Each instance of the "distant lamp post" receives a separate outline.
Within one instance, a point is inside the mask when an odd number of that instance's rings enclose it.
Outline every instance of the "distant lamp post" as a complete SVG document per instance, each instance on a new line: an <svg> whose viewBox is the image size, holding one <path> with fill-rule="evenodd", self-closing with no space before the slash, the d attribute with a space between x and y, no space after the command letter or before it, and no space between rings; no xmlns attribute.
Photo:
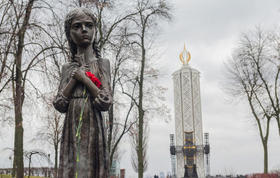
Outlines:
<svg viewBox="0 0 280 178"><path fill-rule="evenodd" d="M50 166L50 154L48 154L48 177L52 177L49 175L51 175Z"/></svg>
<svg viewBox="0 0 280 178"><path fill-rule="evenodd" d="M11 161L11 167L13 167L12 158L12 156L9 156L9 160Z"/></svg>
<svg viewBox="0 0 280 178"><path fill-rule="evenodd" d="M13 163L12 156L9 156L9 160L11 161L11 169L12 167L11 171L13 168ZM10 174L10 171L9 172Z"/></svg>

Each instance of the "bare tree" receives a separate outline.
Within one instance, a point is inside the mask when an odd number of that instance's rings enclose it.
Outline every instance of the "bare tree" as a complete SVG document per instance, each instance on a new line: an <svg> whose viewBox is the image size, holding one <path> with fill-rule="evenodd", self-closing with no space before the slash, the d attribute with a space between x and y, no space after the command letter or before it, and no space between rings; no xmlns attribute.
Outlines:
<svg viewBox="0 0 280 178"><path fill-rule="evenodd" d="M108 112L109 116L108 127L108 139L107 143L110 156L110 166L112 163L115 151L117 147L124 135L128 132L132 125L132 122L128 122L132 107L133 107L133 103L130 104L128 108L122 108L123 110L127 110L127 114L121 124L121 119L117 115L115 109L115 105L118 104L116 98L118 97L116 93L120 87L119 81L122 76L121 72L122 73L124 66L131 56L131 54L129 51L129 44L126 40L127 35L125 25L137 12L131 11L126 11L123 13L113 13L117 10L119 12L121 8L129 9L129 6L122 6L117 9L113 2L109 2L104 4L96 4L98 22L97 25L98 38L97 43L101 52L104 56L113 56L110 60L112 64L112 79L111 83L113 96L115 98L113 103ZM114 137L114 132L119 129L120 125L122 125L123 127L118 135L118 138ZM116 14L114 18L112 18L112 14ZM105 16L110 14L109 18ZM114 128L114 126L118 126L118 128Z"/></svg>
<svg viewBox="0 0 280 178"><path fill-rule="evenodd" d="M55 178L57 177L58 169L58 155L62 132L63 124L64 119L63 119L61 114L55 111L52 107L52 106L51 102L50 102L46 104L47 108L47 114L44 118L43 116L44 121L44 125L38 132L35 139L33 139L34 141L38 140L49 143L49 144L53 146L54 156L54 176Z"/></svg>
<svg viewBox="0 0 280 178"><path fill-rule="evenodd" d="M43 60L40 64L41 76L43 83L43 87L40 92L39 98L41 103L46 107L43 108L47 111L45 115L42 115L43 126L38 132L36 136L33 140L38 140L46 142L53 146L54 156L54 176L57 177L58 171L58 165L59 149L60 145L64 119L61 113L57 112L53 107L52 101L56 93L57 87L59 83L61 75L61 67L63 63L67 62L70 57L70 54L67 43L67 40L64 35L64 25L63 23L64 19L54 12L51 24L44 30L48 32L48 37L50 40L50 46L57 46L57 48L52 48L46 52L46 60Z"/></svg>
<svg viewBox="0 0 280 178"><path fill-rule="evenodd" d="M264 73L266 71L260 70L259 71L259 75L263 76L262 77L262 81L265 87L272 109L272 116L276 119L278 127L278 133L280 137L280 103L279 99L280 91L280 63L280 34L278 33L278 29L276 30L270 34L269 41L270 42L269 51L271 52L270 57L268 60L269 71L270 69L272 73L268 74ZM265 75L270 75L271 79L267 82L267 76Z"/></svg>
<svg viewBox="0 0 280 178"><path fill-rule="evenodd" d="M117 150L120 143L123 137L128 133L135 122L131 121L131 117L132 110L135 105L133 100L128 97L124 100L125 94L124 96L123 84L122 82L128 79L125 75L127 74L127 66L129 66L130 61L132 57L129 44L126 40L127 34L124 32L127 30L120 30L117 39L115 36L114 44L112 38L109 46L110 52L113 57L112 64L112 92L114 96L114 101L109 111L108 144L110 156L110 166L115 156L114 155ZM136 83L134 82L129 91L131 96L135 94Z"/></svg>
<svg viewBox="0 0 280 178"><path fill-rule="evenodd" d="M139 170L138 165L138 150L136 149L139 144L139 136L138 138L139 129L137 123L130 132L130 142L132 147L131 156L131 163L134 170L134 171L138 173ZM148 166L147 154L148 144L148 125L146 122L144 125L144 132L142 140L143 140L143 172L145 172L147 170Z"/></svg>
<svg viewBox="0 0 280 178"><path fill-rule="evenodd" d="M246 98L250 107L252 115L257 125L264 152L264 173L268 173L268 143L271 119L274 117L279 118L279 101L278 97L279 93L279 50L276 51L271 42L271 35L258 28L251 32L243 34L240 39L238 48L233 53L232 58L227 63L227 84L226 84L228 93L236 98Z"/></svg>
<svg viewBox="0 0 280 178"><path fill-rule="evenodd" d="M16 24L11 23L9 22L15 20L15 19L12 12L12 5L10 1L6 2L2 1L2 3L0 3L0 13L1 17L0 26L0 41L1 39L0 48L0 59L1 63L0 70L0 84L1 88L0 89L0 93L6 88L11 79L8 75L8 70L11 70L13 64L11 60L9 60L10 55L12 55L11 51L10 53L12 46L13 48L13 40L14 40L16 36L15 32L16 30Z"/></svg>
<svg viewBox="0 0 280 178"><path fill-rule="evenodd" d="M148 58L147 52L149 39L148 35L152 27L156 25L156 19L159 18L170 19L170 12L169 14L170 9L165 1L139 0L136 8L138 13L133 20L135 27L135 36L132 42L136 50L139 50L139 55L140 63L139 67L140 69L137 75L136 80L138 87L138 96L136 105L137 109L137 125L138 135L137 144L135 148L137 152L137 158L138 178L143 178L143 174L145 169L145 164L144 157L146 157L145 152L144 126L145 120L144 121L145 115L145 109L143 104L145 92L145 70L147 70L147 66Z"/></svg>
<svg viewBox="0 0 280 178"><path fill-rule="evenodd" d="M45 41L38 37L42 37L43 34L48 35L44 31L44 26L47 26L36 18L40 17L40 13L44 12L45 9L51 10L51 8L46 1L38 1L30 0L26 1L22 0L14 1L10 0L1 5L1 12L3 15L1 21L1 27L2 27L5 40L1 41L1 50L0 54L1 64L0 81L1 87L0 92L3 92L7 88L11 87L14 108L15 126L14 148L15 150L14 154L16 173L17 178L23 178L23 118L22 114L24 101L26 96L26 88L35 88L28 76L36 68L34 67L45 58L44 53L46 51L56 47L47 45L48 40ZM32 14L36 11L36 16ZM5 7L3 11L3 7Z"/></svg>
<svg viewBox="0 0 280 178"><path fill-rule="evenodd" d="M112 66L112 89L115 100L109 111L109 123L108 146L110 154L111 162L115 151L123 136L128 132L135 122L136 121L128 121L133 107L141 108L140 111L144 110L142 101L143 99L143 92L150 95L145 99L147 99L156 92L150 90L157 88L154 86L150 87L147 85L143 87L144 79L157 77L156 70L148 66L146 60L146 50L150 47L151 43L145 46L145 40L151 38L148 34L152 28L156 26L154 21L158 18L170 18L169 9L165 1L138 1L130 5L122 6L122 9L132 9L113 18L110 10L114 9L114 5L109 3L107 6L96 6L97 12L97 16L99 20L97 25L98 29L98 45L101 51L104 56L112 56L114 60L111 60ZM118 112L115 108L121 104L120 98L125 96L129 97L128 98L126 109L122 108L122 111L126 110L122 124L118 123L122 120L118 115ZM123 125L123 127L120 131L117 138L113 136L114 129L118 129L119 125ZM158 109L158 107L147 107L146 110L150 109L150 111ZM158 93L164 91L163 87L158 87ZM106 13L110 13L110 18L106 17ZM139 131L143 133L140 123ZM118 93L121 89L122 93Z"/></svg>
<svg viewBox="0 0 280 178"><path fill-rule="evenodd" d="M24 83L22 82L23 78L22 71L22 60L24 45L25 34L28 27L32 9L34 2L34 0L29 0L24 11L24 16L22 25L19 28L17 34L16 32L17 40L16 50L15 57L15 84L13 81L13 94L14 98L15 120L15 133L14 146L15 150L14 154L16 169L16 177L18 178L22 178L24 177L23 172L24 174L23 153L23 131L22 120L23 122L22 113L22 108L24 97ZM17 14L17 9L16 5L12 0L11 3L14 9L14 13L18 16L21 14Z"/></svg>

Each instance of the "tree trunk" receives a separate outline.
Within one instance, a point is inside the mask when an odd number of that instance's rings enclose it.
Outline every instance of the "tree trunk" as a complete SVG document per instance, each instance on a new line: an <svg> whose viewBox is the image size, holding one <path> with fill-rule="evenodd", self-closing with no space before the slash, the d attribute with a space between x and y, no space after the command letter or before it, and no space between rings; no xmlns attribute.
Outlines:
<svg viewBox="0 0 280 178"><path fill-rule="evenodd" d="M109 126L108 143L108 147L110 158L109 163L109 167L108 171L110 172L111 166L112 166L113 158L115 150L114 148L115 144L114 146L115 143L112 143L113 130L114 124L114 102L113 102L108 112L109 118ZM116 67L115 69L112 82L112 93L113 97L114 97L116 82L116 72L117 74L116 69L117 71ZM109 173L108 175L110 175Z"/></svg>
<svg viewBox="0 0 280 178"><path fill-rule="evenodd" d="M15 56L16 74L15 75L16 86L14 95L14 99L15 121L15 138L14 153L16 168L16 177L19 178L24 178L24 173L23 152L23 128L22 107L24 99L24 92L22 72L22 55L24 46L24 42L25 34L29 21L34 0L29 0L27 4L25 14L22 25L17 35L18 37L18 41L17 48Z"/></svg>
<svg viewBox="0 0 280 178"><path fill-rule="evenodd" d="M278 133L280 137L280 119L278 118L276 118L278 127Z"/></svg>
<svg viewBox="0 0 280 178"><path fill-rule="evenodd" d="M55 176L54 174L54 178L57 178L58 170L57 172L58 168L58 144L57 144L53 147L55 147L55 159L54 172Z"/></svg>
<svg viewBox="0 0 280 178"><path fill-rule="evenodd" d="M16 59L16 92L14 101L15 117L15 141L14 146L15 148L14 153L16 168L16 177L19 178L23 178L24 174L23 152L23 139L22 112L22 105L24 97L23 98L24 94L22 86L22 82L21 63L21 56L17 56Z"/></svg>
<svg viewBox="0 0 280 178"><path fill-rule="evenodd" d="M141 48L142 54L141 52L142 57L140 74L139 87L139 108L138 106L139 117L138 130L139 128L138 141L138 152L137 150L138 158L138 178L143 178L144 168L143 145L143 138L144 120L143 99L143 95L144 79L144 73L146 56L145 45L144 41L145 27L142 30L141 44Z"/></svg>
<svg viewBox="0 0 280 178"><path fill-rule="evenodd" d="M268 172L268 152L267 145L267 141L263 141L262 144L263 142L264 156L264 174L267 174Z"/></svg>
<svg viewBox="0 0 280 178"><path fill-rule="evenodd" d="M28 178L30 178L31 170L31 155L32 155L31 153L29 160L28 173Z"/></svg>
<svg viewBox="0 0 280 178"><path fill-rule="evenodd" d="M138 157L138 178L143 178L144 168L143 151L143 122L144 112L139 109L139 121L138 125L139 129L138 140L138 149L137 153Z"/></svg>

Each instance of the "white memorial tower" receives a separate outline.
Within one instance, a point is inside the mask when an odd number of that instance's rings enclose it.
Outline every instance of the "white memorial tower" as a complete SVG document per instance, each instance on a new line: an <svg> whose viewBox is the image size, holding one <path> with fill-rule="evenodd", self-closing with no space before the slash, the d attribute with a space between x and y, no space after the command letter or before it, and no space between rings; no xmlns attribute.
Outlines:
<svg viewBox="0 0 280 178"><path fill-rule="evenodd" d="M203 135L202 120L201 106L200 85L200 75L199 71L191 67L189 63L191 56L184 46L184 49L182 53L180 53L180 59L183 64L181 68L177 71L173 73L174 90L175 118L175 134L176 174L176 178L181 178L186 177L186 170L187 170L188 177L195 177L191 173L196 172L198 178L205 178L204 159Z"/></svg>

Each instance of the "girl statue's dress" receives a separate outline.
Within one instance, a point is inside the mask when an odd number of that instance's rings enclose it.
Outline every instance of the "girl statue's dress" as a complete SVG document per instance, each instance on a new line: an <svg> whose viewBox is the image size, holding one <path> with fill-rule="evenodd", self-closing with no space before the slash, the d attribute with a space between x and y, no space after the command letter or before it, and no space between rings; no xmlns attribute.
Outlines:
<svg viewBox="0 0 280 178"><path fill-rule="evenodd" d="M73 57L71 62L67 63L62 66L61 79L57 95L53 103L55 108L62 113L66 113L62 135L62 138L60 148L59 166L58 177L61 178L107 178L109 161L106 144L106 129L104 125L104 121L100 112L108 110L112 99L110 88L110 66L109 61L98 57L88 63L88 70L99 79L102 85L98 94L98 97L94 98L92 96L85 85L81 82L76 82L75 86L72 91L70 97L66 97L63 95L63 91L71 79L73 72L79 67L79 57ZM84 109L82 119L82 125L80 133L80 140L78 144L77 130L82 109ZM97 100L100 95L108 99L105 101ZM88 14L88 10L80 9L77 11L84 11Z"/></svg>

